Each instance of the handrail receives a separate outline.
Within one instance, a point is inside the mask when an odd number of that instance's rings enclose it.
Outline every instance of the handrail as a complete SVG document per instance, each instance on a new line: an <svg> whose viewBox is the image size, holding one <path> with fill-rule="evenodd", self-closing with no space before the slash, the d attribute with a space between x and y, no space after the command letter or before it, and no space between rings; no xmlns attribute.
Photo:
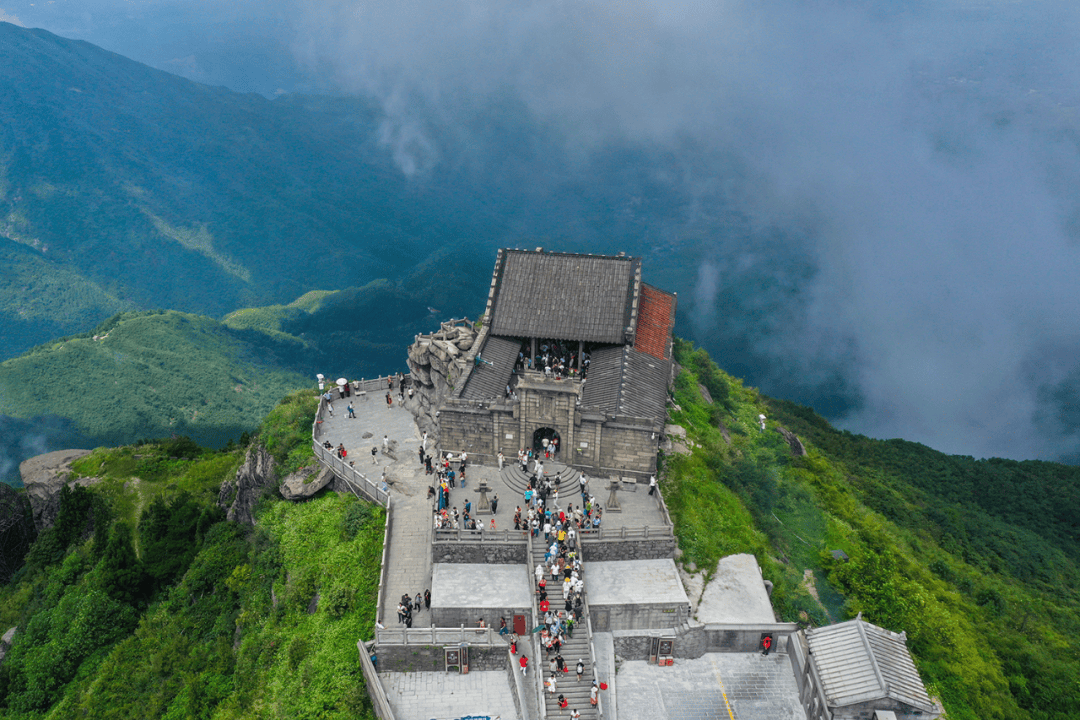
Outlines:
<svg viewBox="0 0 1080 720"><path fill-rule="evenodd" d="M546 718L546 704L543 693L543 675L541 662L542 652L539 635L531 632L532 628L538 627L539 622L536 595L533 591L533 601L530 605L532 624L528 630L532 639L534 663L534 687L536 691L537 706L541 718ZM533 551L532 534L531 530L526 532L527 552L530 580L530 587L532 584L532 571Z"/></svg>
<svg viewBox="0 0 1080 720"><path fill-rule="evenodd" d="M582 603L589 646L592 663L592 669L594 680L599 682L596 670L596 662L597 656L591 622L591 614L589 611L589 605L587 597L587 592L583 583L582 588ZM603 720L604 715L602 699L598 692L596 706L598 719ZM585 560L582 550L581 543L578 543L577 551L584 572ZM614 678L608 678L613 682Z"/></svg>
<svg viewBox="0 0 1080 720"><path fill-rule="evenodd" d="M493 531L487 530L447 529L434 529L433 542L495 542L508 544L525 542L520 530L499 530Z"/></svg>
<svg viewBox="0 0 1080 720"><path fill-rule="evenodd" d="M359 657L363 675L373 701L376 716L381 720L395 720L394 713L376 670L368 654L369 650L365 642L360 639L357 643Z"/></svg>
<svg viewBox="0 0 1080 720"><path fill-rule="evenodd" d="M501 641L497 629L491 627L483 628L468 628L463 625L455 628L446 627L414 628L376 628L376 645L396 645L400 646L419 645L429 646L444 645L457 645L463 643L475 646L493 647L506 643Z"/></svg>
<svg viewBox="0 0 1080 720"><path fill-rule="evenodd" d="M380 569L380 578L375 621L376 635L383 615L384 601L387 586L386 577L388 565L387 559L390 545L391 524L392 522L391 503L388 497L386 509L386 516L384 524L384 533L383 548Z"/></svg>
<svg viewBox="0 0 1080 720"><path fill-rule="evenodd" d="M337 476L359 488L368 500L387 507L389 502L389 492L380 487L360 472L340 458L331 450L324 447L315 440L312 444L313 452L318 460L325 466L332 470Z"/></svg>
<svg viewBox="0 0 1080 720"><path fill-rule="evenodd" d="M666 537L673 537L673 528L669 526L663 526L658 528L646 526L642 528L629 528L623 527L615 529L607 528L597 528L583 529L579 530L579 536L582 541L597 541L609 539L613 540L642 539Z"/></svg>

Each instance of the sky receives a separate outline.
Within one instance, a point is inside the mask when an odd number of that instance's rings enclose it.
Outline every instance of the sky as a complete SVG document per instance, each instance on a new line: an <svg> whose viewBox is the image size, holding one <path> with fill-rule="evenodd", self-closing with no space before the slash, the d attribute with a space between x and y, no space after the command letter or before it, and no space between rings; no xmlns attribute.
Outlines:
<svg viewBox="0 0 1080 720"><path fill-rule="evenodd" d="M220 1L56 0L47 3L0 0L0 19L79 38L192 79L268 95L294 91L359 93L377 98L387 116L380 133L406 175L426 183L448 159L484 142L461 128L464 109L493 96L512 96L546 129L572 177L597 182L595 158L615 147L645 148L666 159L642 170L680 202L642 218L642 248L656 256L676 254L681 270L664 276L680 291L681 327L708 347L722 366L738 370L766 392L816 406L839 426L877 437L901 437L965 455L1080 460L1080 347L1078 90L1080 9L1076 3L987 1L587 0Z"/></svg>

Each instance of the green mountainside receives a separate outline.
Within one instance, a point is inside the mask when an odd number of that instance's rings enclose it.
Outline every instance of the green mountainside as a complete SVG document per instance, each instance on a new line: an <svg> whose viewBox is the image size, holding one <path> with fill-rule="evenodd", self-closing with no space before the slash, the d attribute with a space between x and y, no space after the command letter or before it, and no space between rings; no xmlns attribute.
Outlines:
<svg viewBox="0 0 1080 720"><path fill-rule="evenodd" d="M0 717L196 718L291 717L372 718L357 660L356 640L372 634L385 518L381 508L330 492L298 505L267 494L256 507L256 527L227 522L216 504L221 481L234 477L245 450L204 451L186 439L112 449L100 449L75 463L77 475L101 478L95 486L64 491L56 524L36 538L22 570L0 589L0 625L21 627L18 639L0 667ZM269 414L253 442L272 449L279 462L305 447L310 460L310 426L316 409L315 392L290 396ZM318 593L318 610L309 610Z"/></svg>
<svg viewBox="0 0 1080 720"><path fill-rule="evenodd" d="M909 646L931 694L941 698L951 719L1080 718L1080 468L1047 462L982 461L945 455L913 442L875 440L834 429L810 409L765 397L718 369L705 352L679 340L676 356L683 369L677 379L672 420L686 427L694 454L666 456L662 486L685 557L703 568L713 567L719 557L736 552L755 553L767 579L774 581L773 604L783 619L823 625L862 613L867 620L908 636ZM777 427L796 434L808 454L796 455ZM768 416L765 432L756 425L759 413ZM847 561L833 558L834 549L847 554Z"/></svg>
<svg viewBox="0 0 1080 720"><path fill-rule="evenodd" d="M58 336L78 332L120 311L167 308L219 317L239 308L289 301L311 290L359 287L377 278L415 276L412 293L452 314L455 294L483 292L486 272L462 274L455 288L444 288L422 269L440 265L467 240L475 248L497 232L489 217L479 226L451 194L410 184L379 139L380 114L363 99L293 96L273 100L202 85L154 69L85 43L0 22L0 215L0 358L10 357Z"/></svg>
<svg viewBox="0 0 1080 720"><path fill-rule="evenodd" d="M1076 467L949 457L912 443L877 441L835 430L807 408L769 399L718 369L705 352L678 340L675 354L680 365L669 419L687 428L689 454L674 452L662 457L661 487L675 523L684 565L708 570L727 553L752 552L774 586L773 605L781 619L817 626L862 614L871 622L905 633L927 687L954 719L1063 720L1080 716L1080 604L1076 532L1080 510ZM245 450L205 451L184 437L165 441L96 451L73 465L78 476L103 478L91 487L65 491L57 523L31 545L23 567L0 590L0 626L22 628L0 671L0 717L372 718L356 658L356 638L370 637L379 571L383 515L379 508L328 493L295 505L268 491L257 504L255 528L224 522L215 502L221 482L234 477ZM267 448L285 470L311 461L309 436L316 393L306 390L287 397L266 417L252 443ZM780 429L797 434L807 454L798 454ZM769 416L765 432L756 424L760 412ZM317 592L318 611L307 612Z"/></svg>
<svg viewBox="0 0 1080 720"><path fill-rule="evenodd" d="M0 363L0 460L0 482L18 485L18 465L23 459L52 449L133 443L140 439L185 435L208 447L218 448L256 429L260 420L284 393L313 384L315 373L360 379L402 369L401 349L434 322L426 306L412 299L408 290L382 279L358 288L309 292L292 303L233 311L220 322L207 317L172 311L119 313L89 332L53 341Z"/></svg>

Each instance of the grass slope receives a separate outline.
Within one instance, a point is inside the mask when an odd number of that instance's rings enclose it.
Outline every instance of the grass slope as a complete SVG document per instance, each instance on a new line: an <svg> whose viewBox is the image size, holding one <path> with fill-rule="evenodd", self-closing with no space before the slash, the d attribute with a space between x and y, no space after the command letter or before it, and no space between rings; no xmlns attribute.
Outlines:
<svg viewBox="0 0 1080 720"><path fill-rule="evenodd" d="M708 569L725 553L755 553L766 577L775 583L773 603L782 619L818 625L845 619L861 611L869 621L908 635L909 645L930 692L942 698L950 718L1074 718L1080 716L1080 603L1074 529L1077 522L1077 468L1049 463L976 462L968 458L952 458L911 443L878 441L837 431L808 409L766 398L718 369L705 352L679 340L675 353L682 369L676 381L672 421L684 425L695 448L693 454L665 457L664 491L686 561ZM798 434L809 454L796 458L776 428L777 423ZM840 549L851 558L846 562L834 561L830 551ZM760 412L770 417L765 433L756 424ZM1026 497L1009 502L1018 487Z"/></svg>

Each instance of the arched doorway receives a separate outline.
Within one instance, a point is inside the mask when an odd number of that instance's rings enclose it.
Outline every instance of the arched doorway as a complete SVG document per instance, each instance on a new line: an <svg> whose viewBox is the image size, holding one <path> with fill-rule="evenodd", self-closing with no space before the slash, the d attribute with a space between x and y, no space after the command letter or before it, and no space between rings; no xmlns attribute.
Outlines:
<svg viewBox="0 0 1080 720"><path fill-rule="evenodd" d="M561 445L561 438L559 434L555 429L548 427L543 427L537 429L533 434L532 446L535 453L543 453L545 446L546 439L549 446L554 439L560 447Z"/></svg>

